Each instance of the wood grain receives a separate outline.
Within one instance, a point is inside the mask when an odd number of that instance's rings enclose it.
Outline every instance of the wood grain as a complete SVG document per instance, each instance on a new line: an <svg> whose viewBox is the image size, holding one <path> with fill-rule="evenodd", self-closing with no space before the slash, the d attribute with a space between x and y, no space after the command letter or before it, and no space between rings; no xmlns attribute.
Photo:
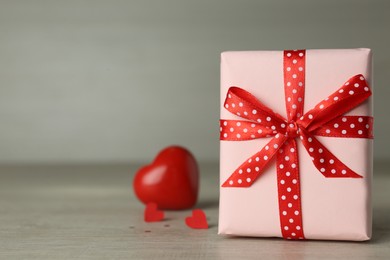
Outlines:
<svg viewBox="0 0 390 260"><path fill-rule="evenodd" d="M390 212L389 195L390 175L386 174L390 166L386 164L377 165L374 181L374 237L370 242L288 241L277 239L225 237L217 235L218 213L218 164L210 164L201 166L202 183L198 207L203 209L207 214L210 226L209 230L193 230L186 227L184 221L185 217L190 215L190 211L167 211L165 221L155 223L143 223L143 206L135 199L131 186L133 173L138 166L116 165L66 166L57 165L47 166L0 166L0 259L253 259L390 259Z"/></svg>

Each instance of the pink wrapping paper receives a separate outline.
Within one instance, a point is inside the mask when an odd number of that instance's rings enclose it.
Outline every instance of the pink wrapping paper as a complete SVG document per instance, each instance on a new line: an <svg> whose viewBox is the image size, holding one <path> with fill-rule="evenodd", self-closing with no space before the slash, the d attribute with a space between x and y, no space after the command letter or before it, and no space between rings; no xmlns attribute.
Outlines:
<svg viewBox="0 0 390 260"><path fill-rule="evenodd" d="M303 226L306 239L346 240L361 241L370 239L372 218L371 197L372 163L372 149L373 141L369 139L318 137L318 140L345 164L364 178L359 179L343 178L325 178L314 166L298 137L298 142ZM250 188L220 188L219 234L245 236L272 237L282 237L280 226L275 162L274 161ZM283 81L283 51L243 51L241 52L224 52L221 56L221 92L220 103L223 104L229 87L238 86L251 93L276 112L286 117ZM345 49L341 50L306 50L306 78L304 112L312 108L319 102L337 90L346 80L357 74L363 74L372 89L372 57L370 49ZM263 138L247 141L220 141L220 185L230 176L239 165L262 148L271 138ZM345 114L350 115L372 116L372 98ZM242 119L227 111L221 104L220 111L221 119Z"/></svg>

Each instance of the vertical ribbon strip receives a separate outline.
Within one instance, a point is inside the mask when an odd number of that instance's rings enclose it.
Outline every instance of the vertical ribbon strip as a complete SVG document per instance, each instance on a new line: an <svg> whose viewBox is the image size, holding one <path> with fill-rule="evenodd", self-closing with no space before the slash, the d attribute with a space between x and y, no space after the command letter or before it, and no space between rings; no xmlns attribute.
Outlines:
<svg viewBox="0 0 390 260"><path fill-rule="evenodd" d="M299 163L297 145L295 138L290 138L279 151L277 158L277 172L278 190L279 212L281 230L283 238L291 239L293 238L304 239L304 235L302 227L301 197L299 175ZM299 51L284 51L283 55L284 63L283 71L284 79L285 100L287 115L289 123L287 127L289 136L296 137L299 135L299 129L295 121L303 115L305 88L305 59L306 53L304 49Z"/></svg>

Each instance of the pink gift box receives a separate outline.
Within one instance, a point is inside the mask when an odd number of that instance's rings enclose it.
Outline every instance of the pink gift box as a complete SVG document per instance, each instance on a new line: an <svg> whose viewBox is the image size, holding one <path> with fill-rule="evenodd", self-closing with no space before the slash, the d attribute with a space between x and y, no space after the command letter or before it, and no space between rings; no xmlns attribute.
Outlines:
<svg viewBox="0 0 390 260"><path fill-rule="evenodd" d="M370 239L372 226L371 192L372 172L372 150L373 140L364 138L337 138L316 136L317 139L348 167L364 178L326 178L316 169L298 137L300 189L301 193L302 222L306 239L342 240L364 241ZM265 237L282 237L279 213L276 167L274 159L252 186L245 188L220 187L219 228L219 234L227 235ZM244 120L223 107L228 90L231 86L237 86L249 92L275 112L286 118L283 65L283 51L240 51L236 52L224 52L221 56L221 119ZM322 100L340 88L346 80L357 74L363 74L372 91L372 57L370 49L338 49L334 50L306 50L304 113L314 107ZM269 142L271 138L261 138L245 141L220 141L220 186L224 183L241 164L258 152ZM372 96L363 103L349 111L344 115L372 116Z"/></svg>

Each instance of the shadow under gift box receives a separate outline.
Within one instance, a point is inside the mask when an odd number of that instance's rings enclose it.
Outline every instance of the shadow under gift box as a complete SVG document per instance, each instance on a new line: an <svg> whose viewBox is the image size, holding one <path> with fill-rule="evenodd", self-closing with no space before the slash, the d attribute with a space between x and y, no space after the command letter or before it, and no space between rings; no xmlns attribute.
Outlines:
<svg viewBox="0 0 390 260"><path fill-rule="evenodd" d="M300 192L303 230L305 239L343 240L362 241L370 239L372 222L371 192L373 139L357 138L346 138L315 136L318 140L340 160L363 178L325 178L313 164L301 141L297 138L299 161ZM219 234L245 236L270 237L282 237L281 226L279 217L278 190L275 158L263 172L263 174L248 188L220 187ZM275 112L286 118L283 65L283 51L239 51L237 52L224 52L221 56L221 119L246 120L231 113L223 107L228 90L232 86L237 86L249 92ZM358 74L363 74L372 91L372 57L370 49L336 49L332 50L306 50L305 80L304 113L311 109L342 86L351 77ZM220 185L222 185L240 165L263 148L272 138L261 138L245 141L220 141ZM345 115L372 116L372 96L363 103L347 112Z"/></svg>

